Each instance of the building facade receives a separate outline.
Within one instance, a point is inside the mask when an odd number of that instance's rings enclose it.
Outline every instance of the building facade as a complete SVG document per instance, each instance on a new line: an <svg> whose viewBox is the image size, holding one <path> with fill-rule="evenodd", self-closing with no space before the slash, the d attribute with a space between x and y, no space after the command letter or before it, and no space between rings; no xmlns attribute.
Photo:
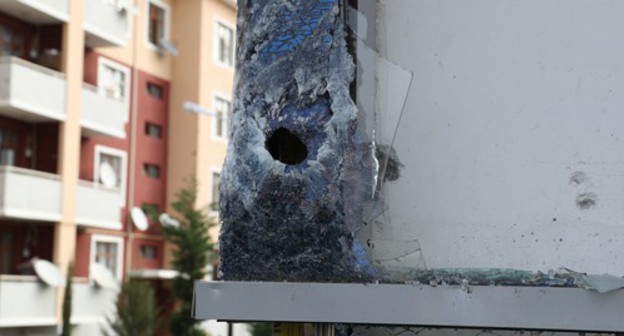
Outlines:
<svg viewBox="0 0 624 336"><path fill-rule="evenodd" d="M236 3L231 0L0 0L0 334L48 334L58 326L64 287L47 285L33 271L33 258L52 262L61 274L65 274L71 262L75 265L72 322L77 334L96 335L115 294L98 280L94 265L103 265L117 282L131 275L153 283L160 297L167 298L167 281L176 274L168 269L170 248L165 244L158 225L149 218L147 228L132 222L130 214L134 208L164 213L177 191L195 177L198 184L198 207L216 202L220 169L226 149L234 67ZM164 310L173 309L172 303L163 298L160 303ZM212 236L216 241L217 227Z"/></svg>

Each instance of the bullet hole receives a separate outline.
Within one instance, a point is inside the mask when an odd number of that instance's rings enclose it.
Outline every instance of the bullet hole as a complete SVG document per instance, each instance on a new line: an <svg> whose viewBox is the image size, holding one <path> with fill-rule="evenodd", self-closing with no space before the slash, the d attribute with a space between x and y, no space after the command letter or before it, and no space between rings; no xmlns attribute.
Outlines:
<svg viewBox="0 0 624 336"><path fill-rule="evenodd" d="M578 186L589 181L588 177L585 173L581 171L576 171L578 172L575 172L571 175L569 180L569 184L574 186Z"/></svg>
<svg viewBox="0 0 624 336"><path fill-rule="evenodd" d="M555 222L557 221L557 218L553 218L552 221Z"/></svg>
<svg viewBox="0 0 624 336"><path fill-rule="evenodd" d="M305 161L308 155L308 150L306 145L301 141L299 137L284 128L279 128L270 135L265 144L266 148L274 159L288 165L296 165Z"/></svg>
<svg viewBox="0 0 624 336"><path fill-rule="evenodd" d="M584 210L590 209L596 205L598 201L598 196L594 193L588 192L590 193L582 193L576 196L576 204L579 209Z"/></svg>
<svg viewBox="0 0 624 336"><path fill-rule="evenodd" d="M399 179L401 171L403 165L400 160L396 151L393 147L386 145L377 144L375 154L379 164L380 164L383 175L383 181L395 181ZM385 167L382 165L386 165Z"/></svg>

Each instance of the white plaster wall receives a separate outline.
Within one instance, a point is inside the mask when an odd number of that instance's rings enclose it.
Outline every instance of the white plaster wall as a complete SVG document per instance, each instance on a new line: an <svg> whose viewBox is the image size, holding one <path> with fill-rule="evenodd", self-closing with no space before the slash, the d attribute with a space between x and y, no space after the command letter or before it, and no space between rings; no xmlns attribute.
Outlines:
<svg viewBox="0 0 624 336"><path fill-rule="evenodd" d="M377 48L389 60L413 72L414 76L398 131L395 147L404 166L400 180L387 184L384 192L390 207L375 234L376 239L419 240L428 267L507 267L534 270L546 270L563 266L586 272L624 275L624 0L465 0L380 0L376 30ZM577 204L577 196L585 193L595 194L595 205L583 210Z"/></svg>

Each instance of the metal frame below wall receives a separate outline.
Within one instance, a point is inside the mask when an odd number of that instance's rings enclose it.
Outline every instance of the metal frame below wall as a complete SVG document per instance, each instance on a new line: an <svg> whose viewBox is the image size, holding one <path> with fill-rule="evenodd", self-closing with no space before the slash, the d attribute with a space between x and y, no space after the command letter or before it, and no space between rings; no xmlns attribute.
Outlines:
<svg viewBox="0 0 624 336"><path fill-rule="evenodd" d="M464 288L457 286L437 286L398 284L343 284L309 283L239 282L201 282L195 283L194 314L196 319L214 319L232 322L247 322L254 321L331 323L469 328L614 332L624 332L624 289L604 294L578 288L487 286L476 286Z"/></svg>

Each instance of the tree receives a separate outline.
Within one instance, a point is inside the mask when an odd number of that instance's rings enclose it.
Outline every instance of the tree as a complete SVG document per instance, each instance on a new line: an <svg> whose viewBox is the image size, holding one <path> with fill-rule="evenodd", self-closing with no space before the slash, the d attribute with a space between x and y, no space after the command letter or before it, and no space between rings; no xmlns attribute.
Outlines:
<svg viewBox="0 0 624 336"><path fill-rule="evenodd" d="M71 262L68 267L66 285L63 299L62 312L62 327L61 336L71 336L71 322L70 322L72 311L72 295L74 266Z"/></svg>
<svg viewBox="0 0 624 336"><path fill-rule="evenodd" d="M251 336L272 336L274 327L273 323L267 322L256 322L248 324L248 331L250 332Z"/></svg>
<svg viewBox="0 0 624 336"><path fill-rule="evenodd" d="M189 185L178 192L172 206L180 217L176 217L180 224L179 226L163 226L164 235L166 240L174 245L173 260L173 268L178 271L178 276L172 280L172 291L178 302L178 310L172 314L170 322L171 334L179 336L193 336L206 335L206 333L197 326L199 322L192 317L192 305L194 285L195 281L202 280L206 275L206 268L212 258L212 252L214 245L211 241L208 230L214 225L211 219L206 215L206 211L196 208L197 182L193 179Z"/></svg>
<svg viewBox="0 0 624 336"><path fill-rule="evenodd" d="M150 336L155 334L158 323L159 315L159 310L156 304L155 291L149 284L135 279L129 279L124 282L117 302L117 316L114 320L108 319L110 329L118 336Z"/></svg>

